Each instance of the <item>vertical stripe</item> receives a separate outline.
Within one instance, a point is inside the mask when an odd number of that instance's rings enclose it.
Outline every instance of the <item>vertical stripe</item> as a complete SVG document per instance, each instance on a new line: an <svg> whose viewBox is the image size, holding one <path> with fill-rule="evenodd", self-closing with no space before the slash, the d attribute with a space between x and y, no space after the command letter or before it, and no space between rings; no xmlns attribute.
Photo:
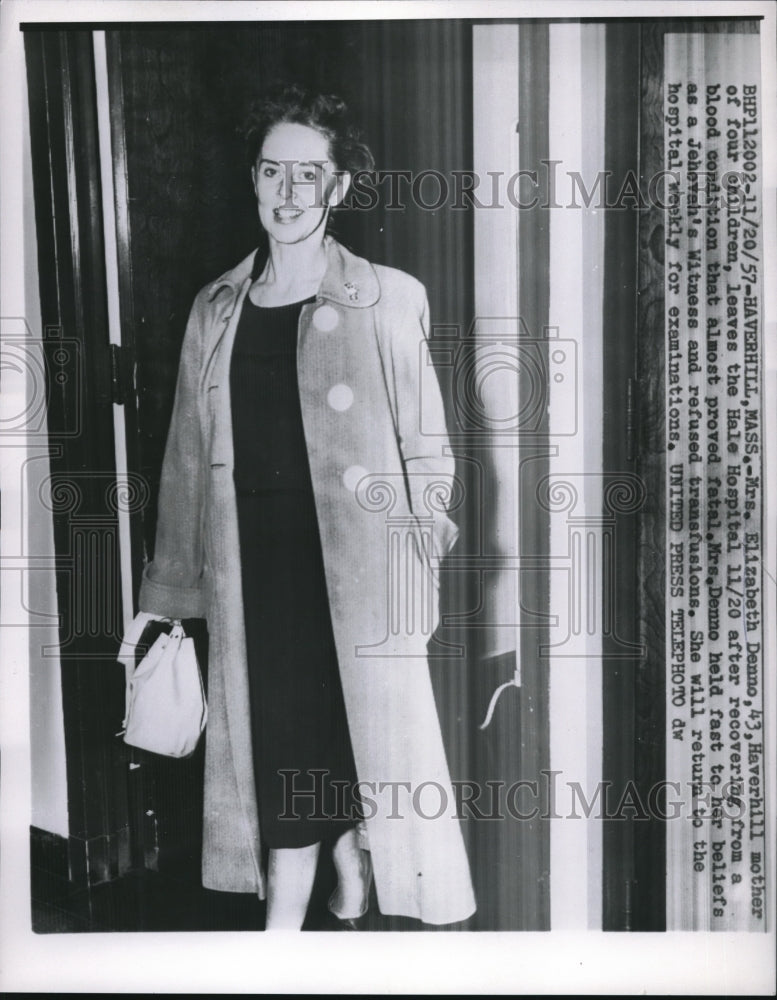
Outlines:
<svg viewBox="0 0 777 1000"><path fill-rule="evenodd" d="M591 609L596 607L601 551L601 485L602 223L595 196L587 209L582 195L576 200L580 207L574 209L569 174L579 172L588 191L603 168L603 128L602 29L598 26L556 24L550 26L549 158L557 180L555 205L550 210L550 290L548 360L550 403L550 433L555 453L549 458L550 486L562 490L567 502L551 506L550 549L553 570L550 575L550 608L558 624L550 630L550 761L553 772L559 772L557 818L551 819L551 928L556 929L600 928L601 836L596 806L587 820L584 803L573 801L571 789L580 788L587 802L592 801L601 776L601 631Z"/></svg>
<svg viewBox="0 0 777 1000"><path fill-rule="evenodd" d="M534 797L527 795L512 804L532 818L508 819L502 834L489 842L489 865L505 872L494 899L480 902L499 929L541 930L549 927L548 878L548 824L542 817L546 793L543 770L547 768L547 670L539 655L546 632L543 615L547 607L547 574L542 561L547 548L547 518L536 506L535 489L546 467L546 445L536 437L546 432L544 394L542 344L537 342L547 322L548 238L545 212L517 207L532 200L531 182L517 183L519 170L537 170L547 153L547 25L475 25L473 28L473 161L482 207L475 212L476 382L486 441L474 452L492 486L481 511L486 558L498 568L482 574L482 601L490 624L482 653L515 668L513 678L493 689L500 699L487 731L492 757L489 773L535 785ZM512 685L521 683L520 696Z"/></svg>
<svg viewBox="0 0 777 1000"><path fill-rule="evenodd" d="M483 205L492 205L498 198L498 207L480 209L475 212L475 312L476 362L479 397L487 427L497 427L488 456L498 488L489 517L488 532L498 553L518 559L519 508L517 490L519 457L516 437L498 437L498 429L505 414L519 413L518 378L508 377L517 371L518 299L518 211L506 197L506 180L518 170L518 25L478 25L473 27L474 172L479 181L477 196ZM517 622L517 574L514 569L485 574L483 584L489 588L484 600L489 608L488 620L503 623ZM493 656L518 649L517 630L506 626L491 630L484 653ZM508 378L497 374L507 362ZM496 195L491 188L497 182Z"/></svg>
<svg viewBox="0 0 777 1000"><path fill-rule="evenodd" d="M618 530L611 546L611 583L603 598L613 603L610 612L612 629L603 634L602 688L603 734L602 770L615 809L635 775L635 681L638 663L637 581L638 523L636 514L613 515L613 528ZM636 358L638 211L627 206L606 211L604 258L602 386L604 432L602 440L604 474L613 482L634 471L625 432L628 380L635 375ZM640 23L612 22L606 25L605 149L604 162L610 178L614 201L630 173L639 174L640 70ZM619 817L603 821L603 930L633 930L634 848L635 826L631 810Z"/></svg>
<svg viewBox="0 0 777 1000"><path fill-rule="evenodd" d="M554 453L549 458L550 484L566 502L550 505L550 551L554 566L550 574L550 607L556 624L550 627L550 685L549 698L551 771L558 772L562 790L572 781L586 786L580 767L585 739L585 710L586 701L584 640L579 631L581 535L571 520L585 514L584 482L581 478L584 456L575 434L570 441L564 433L570 420L581 420L576 405L574 382L555 383L550 373L550 357L561 349L567 356L574 345L579 355L584 335L580 327L583 289L582 214L565 208L564 187L557 191L555 203L563 207L550 208L549 324L555 337L548 344L549 431ZM557 178L581 159L581 25L552 23L549 30L550 59L549 98L549 166ZM551 884L551 929L558 930L585 927L587 902L586 879L587 823L569 819L563 795L551 821L550 860Z"/></svg>
<svg viewBox="0 0 777 1000"><path fill-rule="evenodd" d="M603 287L604 265L604 213L595 198L590 209L583 209L583 253L586 266L583 288L583 316L585 340L579 360L579 371L585 371L580 383L583 394L581 405L584 415L582 450L587 462L586 499L587 509L598 516L602 510L603 404ZM586 772L588 789L591 795L602 779L603 714L602 709L602 636L605 632L605 533L599 524L589 534L595 553L589 559L588 593L594 624L587 641L586 678ZM582 171L589 187L604 168L605 132L605 26L585 25L582 31L582 81L580 91L585 97L585 114L582 147ZM602 841L600 820L589 821L587 865L588 929L600 930L602 925Z"/></svg>
<svg viewBox="0 0 777 1000"><path fill-rule="evenodd" d="M522 379L521 406L537 413L521 435L520 470L518 501L520 508L519 549L522 562L527 559L527 570L521 573L520 595L521 715L521 776L540 782L539 818L521 822L517 846L524 863L524 886L519 904L522 926L533 929L550 929L550 844L548 810L550 751L549 747L548 660L549 624L544 620L549 608L549 514L537 501L538 492L549 471L548 459L556 447L549 439L547 376L534 383ZM537 206L519 210L518 302L522 328L521 352L528 369L532 363L547 372L547 343L545 337L549 314L550 237L548 204L548 180L545 167L549 158L549 35L547 23L522 23L519 28L519 114L520 130L519 169L538 173Z"/></svg>
<svg viewBox="0 0 777 1000"><path fill-rule="evenodd" d="M109 343L121 347L122 342L119 297L118 262L116 232L114 177L111 147L111 113L109 97L105 32L96 30L92 35L93 41L101 186ZM129 503L130 497L126 439L125 410L122 405L112 404L117 488L117 496L126 496L128 503L116 502L120 544L120 569L123 622L125 632L134 617Z"/></svg>

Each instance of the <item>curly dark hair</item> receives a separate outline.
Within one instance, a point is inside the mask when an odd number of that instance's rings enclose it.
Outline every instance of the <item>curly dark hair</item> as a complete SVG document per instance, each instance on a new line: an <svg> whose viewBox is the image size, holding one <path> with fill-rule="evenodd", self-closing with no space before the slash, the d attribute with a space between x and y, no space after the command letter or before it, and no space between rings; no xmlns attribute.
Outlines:
<svg viewBox="0 0 777 1000"><path fill-rule="evenodd" d="M348 110L344 101L335 95L317 94L297 85L282 85L275 88L252 104L244 124L243 133L247 161L250 167L255 165L266 136L274 126L283 123L301 124L317 130L328 140L330 155L338 170L348 171L352 174L362 171L374 170L374 160L358 129L348 121Z"/></svg>

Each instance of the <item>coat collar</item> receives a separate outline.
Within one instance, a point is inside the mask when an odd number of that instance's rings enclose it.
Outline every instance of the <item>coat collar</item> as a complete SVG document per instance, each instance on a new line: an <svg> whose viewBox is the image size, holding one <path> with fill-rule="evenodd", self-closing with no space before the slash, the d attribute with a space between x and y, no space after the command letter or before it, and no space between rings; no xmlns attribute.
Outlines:
<svg viewBox="0 0 777 1000"><path fill-rule="evenodd" d="M374 269L368 261L355 255L331 237L327 236L324 241L327 257L327 267L318 292L319 297L353 308L361 308L373 306L380 299L380 284ZM257 267L261 270L264 262L260 251L254 251L235 267L226 272L207 287L207 299L211 302L222 288L229 288L235 295L246 280L253 276Z"/></svg>

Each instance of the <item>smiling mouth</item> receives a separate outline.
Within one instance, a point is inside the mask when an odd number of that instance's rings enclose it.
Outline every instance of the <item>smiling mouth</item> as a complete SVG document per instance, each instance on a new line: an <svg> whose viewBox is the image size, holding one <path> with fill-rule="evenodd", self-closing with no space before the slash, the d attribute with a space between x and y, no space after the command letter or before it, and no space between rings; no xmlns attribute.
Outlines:
<svg viewBox="0 0 777 1000"><path fill-rule="evenodd" d="M286 208L278 207L273 210L273 213L276 220L282 223L289 223L295 221L302 216L304 210L297 208Z"/></svg>

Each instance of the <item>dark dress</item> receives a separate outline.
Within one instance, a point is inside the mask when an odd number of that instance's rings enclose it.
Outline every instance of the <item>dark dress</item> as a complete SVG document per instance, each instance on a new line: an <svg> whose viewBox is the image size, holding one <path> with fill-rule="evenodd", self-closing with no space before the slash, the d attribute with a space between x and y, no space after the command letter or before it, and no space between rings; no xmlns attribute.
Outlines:
<svg viewBox="0 0 777 1000"><path fill-rule="evenodd" d="M303 847L341 834L358 820L358 801L352 787L356 780L328 602L320 538L302 422L296 369L297 327L303 302L272 308L257 307L246 296L234 343L230 379L236 485L256 784L261 832L265 844L272 848Z"/></svg>

